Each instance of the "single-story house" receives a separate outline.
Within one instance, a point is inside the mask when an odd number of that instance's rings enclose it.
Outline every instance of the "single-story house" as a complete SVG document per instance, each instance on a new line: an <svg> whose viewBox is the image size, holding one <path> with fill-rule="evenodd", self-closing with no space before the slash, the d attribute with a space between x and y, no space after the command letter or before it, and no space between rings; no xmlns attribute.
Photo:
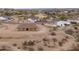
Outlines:
<svg viewBox="0 0 79 59"><path fill-rule="evenodd" d="M62 27L67 26L65 25L70 25L70 22L66 21L58 21L56 25Z"/></svg>
<svg viewBox="0 0 79 59"><path fill-rule="evenodd" d="M8 16L0 16L0 21L8 21L12 20L12 18Z"/></svg>
<svg viewBox="0 0 79 59"><path fill-rule="evenodd" d="M35 19L30 18L29 17L27 21L33 23L34 23L38 20Z"/></svg>
<svg viewBox="0 0 79 59"><path fill-rule="evenodd" d="M17 26L18 31L37 31L37 25L34 23L22 23L20 24L19 24L18 28Z"/></svg>

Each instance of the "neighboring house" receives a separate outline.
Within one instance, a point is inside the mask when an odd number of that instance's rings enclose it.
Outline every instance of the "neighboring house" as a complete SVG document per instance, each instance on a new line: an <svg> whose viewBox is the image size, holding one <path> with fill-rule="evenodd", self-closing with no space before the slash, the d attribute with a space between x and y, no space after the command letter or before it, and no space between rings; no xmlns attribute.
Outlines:
<svg viewBox="0 0 79 59"><path fill-rule="evenodd" d="M36 24L32 23L21 23L23 24L19 24L18 28L17 26L18 31L37 31L37 27Z"/></svg>
<svg viewBox="0 0 79 59"><path fill-rule="evenodd" d="M29 18L28 19L27 21L31 23L34 23L38 20Z"/></svg>
<svg viewBox="0 0 79 59"><path fill-rule="evenodd" d="M70 22L66 21L58 21L57 24L57 26L63 27L67 25L70 25Z"/></svg>
<svg viewBox="0 0 79 59"><path fill-rule="evenodd" d="M0 16L0 21L11 21L13 19L11 17L7 16Z"/></svg>

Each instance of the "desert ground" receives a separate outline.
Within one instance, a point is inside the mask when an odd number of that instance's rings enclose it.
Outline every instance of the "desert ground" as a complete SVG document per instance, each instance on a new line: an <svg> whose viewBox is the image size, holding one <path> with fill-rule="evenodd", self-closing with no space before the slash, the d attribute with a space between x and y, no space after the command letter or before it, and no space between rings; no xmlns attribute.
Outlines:
<svg viewBox="0 0 79 59"><path fill-rule="evenodd" d="M5 8L1 8L0 11L0 51L79 51L79 8L64 8L66 9L61 8L49 9L50 8L42 9L13 9L15 8L9 9Z"/></svg>
<svg viewBox="0 0 79 59"><path fill-rule="evenodd" d="M16 29L18 25L19 24L12 24L6 23L2 23L2 25L0 25L0 50L3 51L65 51L74 50L72 49L76 47L76 42L74 37L68 34L67 34L62 30L61 29L57 30L53 30L51 31L49 27L45 25L37 24L38 28L38 31L17 31L17 29Z"/></svg>

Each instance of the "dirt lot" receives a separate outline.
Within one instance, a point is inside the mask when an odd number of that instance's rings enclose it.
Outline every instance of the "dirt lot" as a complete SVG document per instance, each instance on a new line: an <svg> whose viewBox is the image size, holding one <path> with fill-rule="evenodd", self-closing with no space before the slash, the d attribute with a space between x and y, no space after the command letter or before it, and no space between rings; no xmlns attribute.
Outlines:
<svg viewBox="0 0 79 59"><path fill-rule="evenodd" d="M62 51L67 50L65 51L72 49L75 45L75 41L74 37L71 36L67 34L60 30L54 31L52 31L56 34L51 35L50 31L49 33L49 28L47 28L47 27L43 25L38 25L38 24L36 25L40 28L39 29L38 31L17 31L16 28L18 25L19 24L2 24L4 25L0 25L1 26L0 31L0 50L16 51L21 51L21 50L25 51L23 50L28 51L53 51L53 50L57 51L61 50Z"/></svg>

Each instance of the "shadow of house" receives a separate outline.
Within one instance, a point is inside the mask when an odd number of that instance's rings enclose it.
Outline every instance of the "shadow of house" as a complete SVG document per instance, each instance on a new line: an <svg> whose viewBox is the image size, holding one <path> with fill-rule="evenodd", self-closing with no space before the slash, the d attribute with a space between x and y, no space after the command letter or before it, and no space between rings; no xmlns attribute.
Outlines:
<svg viewBox="0 0 79 59"><path fill-rule="evenodd" d="M18 28L17 26L18 31L37 31L37 27L36 24L32 23L21 23L23 24L19 24Z"/></svg>

